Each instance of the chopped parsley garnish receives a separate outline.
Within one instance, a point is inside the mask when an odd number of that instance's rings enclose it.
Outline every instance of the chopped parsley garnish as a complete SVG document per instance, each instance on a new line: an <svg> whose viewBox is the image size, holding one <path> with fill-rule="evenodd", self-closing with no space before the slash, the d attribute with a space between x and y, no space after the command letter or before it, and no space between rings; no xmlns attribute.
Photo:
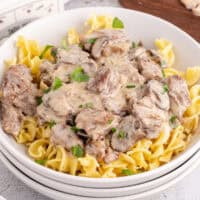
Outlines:
<svg viewBox="0 0 200 200"><path fill-rule="evenodd" d="M43 58L47 51L53 47L53 45L46 45L42 52L41 53L39 57L40 59L44 59Z"/></svg>
<svg viewBox="0 0 200 200"><path fill-rule="evenodd" d="M112 128L111 131L113 133L117 132L116 131L116 128Z"/></svg>
<svg viewBox="0 0 200 200"><path fill-rule="evenodd" d="M42 100L42 96L38 97L40 96L36 97L37 105L40 105L43 101Z"/></svg>
<svg viewBox="0 0 200 200"><path fill-rule="evenodd" d="M161 94L163 94L169 91L168 85L166 84L164 84L163 87L163 93Z"/></svg>
<svg viewBox="0 0 200 200"><path fill-rule="evenodd" d="M176 118L177 120L177 116L173 115L174 116L171 116L169 120L171 124L172 122L172 124L175 123Z"/></svg>
<svg viewBox="0 0 200 200"><path fill-rule="evenodd" d="M83 44L79 44L79 46L82 50L84 46L83 45Z"/></svg>
<svg viewBox="0 0 200 200"><path fill-rule="evenodd" d="M113 119L109 119L107 123L110 124L112 123Z"/></svg>
<svg viewBox="0 0 200 200"><path fill-rule="evenodd" d="M71 78L73 81L80 82L87 82L89 80L89 76L83 71L82 67L78 67L72 72L71 77Z"/></svg>
<svg viewBox="0 0 200 200"><path fill-rule="evenodd" d="M35 160L35 162L41 165L45 165L46 161L47 160Z"/></svg>
<svg viewBox="0 0 200 200"><path fill-rule="evenodd" d="M79 158L79 157L83 157L84 153L83 148L79 145L75 145L77 146L73 146L71 149L73 155Z"/></svg>
<svg viewBox="0 0 200 200"><path fill-rule="evenodd" d="M52 85L52 89L55 90L56 90L62 86L62 80L61 80L57 77L56 76Z"/></svg>
<svg viewBox="0 0 200 200"><path fill-rule="evenodd" d="M73 131L76 133L81 130L81 129L75 126L72 126L71 129Z"/></svg>
<svg viewBox="0 0 200 200"><path fill-rule="evenodd" d="M138 45L134 42L132 42L132 48L136 48Z"/></svg>
<svg viewBox="0 0 200 200"><path fill-rule="evenodd" d="M89 103L79 105L79 108L93 108L94 107L93 103L89 102Z"/></svg>
<svg viewBox="0 0 200 200"><path fill-rule="evenodd" d="M162 75L164 79L166 77L165 72L162 68Z"/></svg>
<svg viewBox="0 0 200 200"><path fill-rule="evenodd" d="M117 17L116 16L113 20L112 25L113 28L117 28L122 29L124 28L124 25L122 21Z"/></svg>
<svg viewBox="0 0 200 200"><path fill-rule="evenodd" d="M67 49L67 42L65 37L63 40L62 38L61 44L64 49Z"/></svg>
<svg viewBox="0 0 200 200"><path fill-rule="evenodd" d="M167 62L164 60L161 61L161 65L162 67L166 66Z"/></svg>
<svg viewBox="0 0 200 200"><path fill-rule="evenodd" d="M135 88L137 86L133 85L128 85L125 87L130 89L131 88Z"/></svg>
<svg viewBox="0 0 200 200"><path fill-rule="evenodd" d="M121 172L122 176L123 175L129 176L134 174L132 170L128 169L123 169Z"/></svg>
<svg viewBox="0 0 200 200"><path fill-rule="evenodd" d="M56 122L53 120L52 120L48 122L48 125L51 129L55 124L56 126Z"/></svg>
<svg viewBox="0 0 200 200"><path fill-rule="evenodd" d="M50 92L51 88L49 88L43 91L45 94L49 92Z"/></svg>
<svg viewBox="0 0 200 200"><path fill-rule="evenodd" d="M56 49L55 47L51 49L51 56L53 56L55 58L57 54L57 47Z"/></svg>
<svg viewBox="0 0 200 200"><path fill-rule="evenodd" d="M95 38L90 38L92 39L88 39L87 42L87 43L94 44L95 43L97 39Z"/></svg>
<svg viewBox="0 0 200 200"><path fill-rule="evenodd" d="M118 136L118 138L124 139L126 137L126 133L123 131L119 131Z"/></svg>

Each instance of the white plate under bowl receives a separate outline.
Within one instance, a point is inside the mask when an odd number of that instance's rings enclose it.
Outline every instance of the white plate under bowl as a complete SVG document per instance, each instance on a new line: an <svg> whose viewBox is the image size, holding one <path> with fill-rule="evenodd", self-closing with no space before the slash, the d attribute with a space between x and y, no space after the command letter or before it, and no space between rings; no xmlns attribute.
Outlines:
<svg viewBox="0 0 200 200"><path fill-rule="evenodd" d="M40 19L24 27L11 36L0 48L0 79L3 73L4 60L12 57L16 55L15 43L19 35L22 35L28 38L38 40L42 45L51 44L58 45L63 37L66 35L66 30L71 27L76 27L79 31L87 17L93 13L102 14L107 14L120 17L124 23L125 28L131 39L135 41L142 40L145 46L151 48L155 39L158 38L163 37L169 40L174 44L176 56L176 66L183 70L188 66L198 65L200 62L200 45L187 34L175 26L159 18L140 12L120 8L104 7L95 7L93 8L83 8L67 11L61 14ZM186 151L181 154L175 159L169 163L157 169L147 172L132 176L108 179L110 178L91 178L71 176L71 175L60 173L40 166L32 161L28 156L24 147L16 143L11 137L4 133L1 128L0 133L0 143L13 155L15 155L16 159L28 168L49 178L65 183L85 187L104 188L119 187L142 183L156 178L171 171L190 157L200 146L200 134L196 134L192 137L192 141Z"/></svg>
<svg viewBox="0 0 200 200"><path fill-rule="evenodd" d="M56 200L107 200L144 200L144 198L150 198L151 196L161 192L172 186L177 183L182 179L189 174L200 165L200 159L197 159L196 162L180 175L172 180L165 184L155 188L139 194L126 196L122 197L106 198L95 198L85 197L74 195L69 194L65 192L60 192L56 190L52 189L33 180L27 176L17 168L0 152L0 158L1 160L8 169L17 177L27 185L37 191L44 195ZM198 154L198 158L200 156L199 152Z"/></svg>
<svg viewBox="0 0 200 200"><path fill-rule="evenodd" d="M27 168L19 162L8 152L3 148L0 145L0 150L7 158L11 163L19 169L25 174L29 177L38 182L51 188L61 192L66 192L73 195L77 195L91 197L100 197L104 198L109 197L115 197L131 195L137 194L150 190L167 183L177 177L181 174L186 171L190 168L191 165L192 167L199 158L200 154L200 150L199 150L191 157L179 167L175 169L167 174L163 176L148 182L132 186L111 189L91 188L84 188L61 183L47 178L46 177L36 173Z"/></svg>

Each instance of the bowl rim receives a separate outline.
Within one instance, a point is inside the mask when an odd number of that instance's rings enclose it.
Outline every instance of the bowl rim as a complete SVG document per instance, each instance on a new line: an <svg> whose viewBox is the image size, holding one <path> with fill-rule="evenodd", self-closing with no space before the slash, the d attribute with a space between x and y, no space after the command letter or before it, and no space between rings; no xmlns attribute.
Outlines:
<svg viewBox="0 0 200 200"><path fill-rule="evenodd" d="M61 192L57 190L49 188L49 187L38 182L34 180L27 176L11 163L8 159L4 154L0 152L0 158L4 165L8 167L9 171L10 171L18 178L28 186L32 188L38 192L42 194L52 198L51 194L56 199L61 197L62 196L62 199L67 199L71 200L71 198L78 197L80 197L80 196L70 194L68 193ZM102 199L108 200L112 199L112 200L116 199L125 200L130 200L130 198L134 198L138 199L145 198L147 197L163 191L179 182L180 181L185 177L193 172L200 164L200 160L198 158L197 160L191 168L188 168L188 170L184 172L180 175L173 179L168 182L167 183L157 187L138 194L128 195L128 196L104 198L84 197L81 196L82 197L80 198L86 200L90 199L92 200L97 199L104 200ZM62 195L61 196L58 197L58 195ZM200 152L196 153L199 154L199 153ZM56 192L56 197L55 195Z"/></svg>
<svg viewBox="0 0 200 200"><path fill-rule="evenodd" d="M70 187L74 189L72 190L79 190L80 193L85 192L86 189L88 193L93 193L93 196L88 196L80 194L82 195L80 196L89 197L97 197L97 196L94 196L96 191L101 192L99 193L106 192L111 192L113 193L117 191L122 189L124 193L132 189L136 190L140 189L145 186L147 188L143 191L138 192L140 193L129 194L126 196L130 195L134 195L147 191L147 190L155 188L155 184L158 184L161 180L163 185L172 180L178 177L183 171L187 171L187 170L191 164L194 164L197 160L197 159L200 154L200 150L199 148L196 152L183 163L175 169L171 171L163 176L157 178L147 182L136 185L132 185L127 187L113 188L84 188L79 186L67 185ZM58 189L61 184L63 189L66 184L65 184L58 182L56 188L52 185L56 183L56 181L54 180L49 179L42 175L35 172L33 172L33 177L39 177L39 179L35 178L32 178L32 173L31 169L29 169L21 163L5 149L4 150L0 144L0 152L9 160L11 164L22 171L26 176L30 177L35 181L39 182L40 184L44 184L48 182L48 186L49 188L57 190L61 192L66 192L66 191ZM109 196L104 197L100 197L98 194L98 199L99 198L109 198ZM73 193L67 192L70 194L75 195L75 193ZM50 186L48 181L52 182L51 183ZM169 177L166 181L166 177ZM153 182L154 186L151 186ZM115 196L118 197L122 197L120 196ZM39 180L43 180L42 182ZM164 179L165 181L164 183L163 184ZM19 164L14 164L17 163ZM68 190L70 189L69 187Z"/></svg>
<svg viewBox="0 0 200 200"><path fill-rule="evenodd" d="M190 155L196 151L200 146L200 141L193 145L190 150L185 150L185 152L177 158L176 158L165 164L155 169L138 174L137 174L130 176L111 178L93 178L83 177L72 175L66 173L58 172L54 170L41 166L34 162L30 157L23 155L20 151L16 151L10 142L1 137L0 142L11 154L15 155L18 160L22 162L25 161L26 165L30 165L37 169L43 173L53 174L58 178L63 178L63 176L72 180L77 181L85 181L91 183L114 183L122 181L126 181L126 182L132 179L134 178L132 177L143 179L144 177L151 176L157 174L162 171L166 171L170 166L176 165L176 163L182 162L185 160L184 158ZM170 27L181 34L189 40L200 50L200 44L188 34L179 28L175 25L165 20L155 16L139 11L132 10L124 8L110 7L106 7L108 6L103 7L99 6L101 7L88 7L78 8L67 10L61 13L55 14L38 19L26 25L22 28L17 31L13 34L5 41L3 43L0 47L0 49L3 49L7 41L13 41L14 38L21 32L42 21L50 20L50 19L55 17L58 16L64 16L71 13L89 9L100 10L108 9L115 10L121 12L132 12L138 15L139 16L145 16L152 19L152 20L157 21ZM1 127L0 131L0 135L3 134L1 133L6 134Z"/></svg>

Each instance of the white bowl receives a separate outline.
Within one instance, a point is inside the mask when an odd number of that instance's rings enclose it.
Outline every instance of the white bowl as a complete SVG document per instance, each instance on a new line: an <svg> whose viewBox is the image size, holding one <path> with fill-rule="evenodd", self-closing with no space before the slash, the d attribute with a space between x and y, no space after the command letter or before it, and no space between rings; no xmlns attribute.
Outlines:
<svg viewBox="0 0 200 200"><path fill-rule="evenodd" d="M200 159L198 159L200 155L199 151L195 156L194 155L196 162L192 165L180 175L165 184L161 185L160 186L138 194L121 197L117 197L111 198L112 197L106 198L101 198L85 197L77 195L72 195L66 192L62 192L52 189L33 180L27 176L21 171L17 168L0 152L0 158L1 160L4 164L13 174L27 185L37 191L44 195L56 200L70 200L74 199L79 200L131 200L143 200L147 198L149 199L151 196L161 192L174 185L184 178L184 177L188 175L200 165Z"/></svg>
<svg viewBox="0 0 200 200"><path fill-rule="evenodd" d="M188 66L193 66L200 63L200 45L188 35L175 26L165 21L153 16L139 12L120 8L102 7L96 7L94 8L84 8L68 11L61 14L44 18L36 21L23 28L10 37L0 48L0 77L3 73L3 63L5 59L12 57L16 54L16 50L14 46L16 40L19 35L22 35L28 38L37 40L43 44L59 44L62 37L66 34L66 30L71 27L75 27L79 29L83 26L83 23L88 16L93 13L102 14L109 14L121 18L125 25L127 32L132 39L137 41L142 40L146 47L152 47L153 42L156 38L163 37L173 42L175 47L176 59L176 65L183 70ZM157 169L147 172L132 176L109 179L103 178L99 179L93 178L77 177L57 172L43 167L35 163L27 156L25 148L21 145L18 145L11 137L4 133L1 128L0 133L0 143L13 155L15 155L16 159L29 169L47 177L61 182L78 186L87 187L100 188L98 187L106 188L126 186L145 182L166 174L177 167L191 156L200 146L199 137L200 139L200 134L195 134L193 137L188 149L171 162Z"/></svg>
<svg viewBox="0 0 200 200"><path fill-rule="evenodd" d="M46 177L36 173L32 171L24 166L19 162L9 153L5 149L0 146L0 150L12 164L13 165L22 171L26 175L36 181L52 189L62 192L68 193L73 195L77 195L89 197L103 198L114 197L118 197L138 194L155 188L165 184L169 182L174 179L187 170L196 163L199 158L200 152L200 150L199 150L180 166L167 174L156 179L143 183L136 185L118 188L106 188L108 189L102 188L104 189L98 188L86 188L75 186L70 185L62 183L46 178Z"/></svg>

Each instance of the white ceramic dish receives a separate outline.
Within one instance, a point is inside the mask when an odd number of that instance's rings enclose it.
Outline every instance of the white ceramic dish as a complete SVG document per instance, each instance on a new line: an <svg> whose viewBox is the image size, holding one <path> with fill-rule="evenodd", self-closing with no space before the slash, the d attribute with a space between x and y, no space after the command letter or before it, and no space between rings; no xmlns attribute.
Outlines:
<svg viewBox="0 0 200 200"><path fill-rule="evenodd" d="M0 146L0 150L14 166L21 170L26 175L36 181L40 183L58 191L68 193L73 195L77 195L90 197L103 198L124 196L137 194L153 189L159 186L163 185L179 176L181 174L186 171L191 167L189 166L193 166L199 157L200 153L200 150L198 151L193 155L185 162L182 165L171 172L161 177L148 182L137 185L125 187L110 189L103 189L97 188L99 189L91 188L83 188L81 187L64 184L47 178L43 176L32 171L24 166L19 162L8 152Z"/></svg>
<svg viewBox="0 0 200 200"><path fill-rule="evenodd" d="M127 32L134 41L142 40L146 47L151 47L155 38L163 37L172 41L175 47L176 59L177 59L176 66L181 67L184 69L188 66L193 66L200 63L200 45L188 35L173 25L156 17L139 12L119 8L103 7L96 7L94 8L84 8L68 11L61 14L44 18L36 21L23 28L10 37L0 48L0 73L1 77L3 73L3 64L5 59L15 56L16 50L14 44L18 36L22 35L28 38L37 40L43 44L59 44L62 37L66 34L66 30L70 27L83 27L83 23L90 13L108 14L117 16L123 20ZM111 179L101 179L78 177L73 176L57 172L40 166L29 159L23 146L18 144L10 137L1 130L0 131L0 143L13 155L15 155L16 159L29 169L56 181L79 186L86 187L100 188L98 187L106 188L126 186L136 184L143 183L163 175L173 170L190 157L200 146L200 134L196 134L192 139L191 143L186 151L169 163L157 169L147 172L139 174L134 176Z"/></svg>
<svg viewBox="0 0 200 200"><path fill-rule="evenodd" d="M194 164L180 175L172 180L165 184L155 188L139 194L121 197L107 198L96 198L84 197L73 195L55 190L54 190L35 181L23 174L20 170L10 163L8 159L0 152L0 158L1 160L4 164L13 174L30 187L44 195L56 200L107 200L144 200L144 198L149 198L153 195L157 193L159 193L163 191L177 183L186 176L188 175L200 165L200 159L198 159L197 160ZM199 158L200 154L200 153L194 155L198 158Z"/></svg>

